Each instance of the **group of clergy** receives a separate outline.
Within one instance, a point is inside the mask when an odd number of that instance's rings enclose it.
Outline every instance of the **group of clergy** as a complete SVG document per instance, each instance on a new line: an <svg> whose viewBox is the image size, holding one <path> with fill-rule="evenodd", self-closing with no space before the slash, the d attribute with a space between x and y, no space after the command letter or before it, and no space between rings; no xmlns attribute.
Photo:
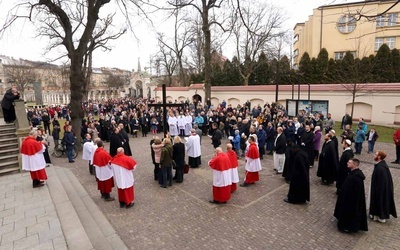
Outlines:
<svg viewBox="0 0 400 250"><path fill-rule="evenodd" d="M238 157L231 144L230 143L226 145L228 151L224 153L221 147L215 148L215 154L208 164L212 170L213 174L213 200L209 203L220 204L226 203L230 198L232 193L237 190L237 184L239 181L239 177L237 168L238 166ZM246 171L244 181L240 186L245 187L254 183L259 180L259 172L262 168L260 158L258 147L256 144L256 135L250 135L248 140L246 152L246 165L245 167Z"/></svg>

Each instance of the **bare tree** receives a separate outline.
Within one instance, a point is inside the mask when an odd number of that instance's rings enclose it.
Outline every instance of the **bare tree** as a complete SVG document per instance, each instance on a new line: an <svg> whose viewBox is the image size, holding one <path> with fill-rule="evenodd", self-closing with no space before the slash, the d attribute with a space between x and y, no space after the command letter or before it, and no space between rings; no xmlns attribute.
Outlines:
<svg viewBox="0 0 400 250"><path fill-rule="evenodd" d="M165 71L165 73L168 78L168 85L172 87L172 77L177 67L178 59L177 61L176 55L171 47L167 45L167 44L164 40L164 35L159 33L158 36L159 53L156 57L156 61L158 61L163 67Z"/></svg>
<svg viewBox="0 0 400 250"><path fill-rule="evenodd" d="M37 75L35 69L30 65L25 65L22 63L13 63L15 64L5 65L3 67L4 71L4 75L6 76L8 83L10 83L16 86L19 90L22 96L23 99L25 95L25 90L27 87L32 85L37 79Z"/></svg>
<svg viewBox="0 0 400 250"><path fill-rule="evenodd" d="M69 58L70 66L71 114L73 128L76 133L80 135L81 123L84 113L81 107L83 98L87 92L87 86L90 79L91 57L92 53L95 49L100 47L105 48L108 41L112 39L116 39L125 32L125 28L112 32L108 29L111 26L113 14L106 15L106 18L101 18L100 12L106 4L110 4L111 0L92 0L82 1L76 0L66 1L36 0L30 1L26 1L16 5L10 12L3 26L0 30L1 34L15 23L18 19L27 19L33 22L39 26L39 36L45 36L51 41L48 50L61 46L65 48L66 52L65 56ZM115 3L120 4L120 8L127 19L127 23L131 27L129 19L131 7L140 7L140 1L119 0Z"/></svg>
<svg viewBox="0 0 400 250"><path fill-rule="evenodd" d="M176 8L192 8L198 12L201 16L202 30L204 38L204 48L203 52L204 60L205 87L205 99L211 98L211 73L212 69L211 60L211 26L216 25L225 30L223 27L223 21L227 19L225 19L222 12L216 16L217 10L225 6L229 6L229 0L198 0L200 1L192 0L178 0L180 1L170 2L169 0L168 4ZM221 17L219 21L217 17Z"/></svg>
<svg viewBox="0 0 400 250"><path fill-rule="evenodd" d="M239 68L240 74L244 81L244 85L248 85L250 77L259 64L257 64L257 59L261 52L268 49L270 41L281 34L280 28L284 19L282 13L276 8L264 2L256 2L240 1L241 6L235 14L233 19L237 20L235 24L233 33L235 38L236 50L237 57L243 66Z"/></svg>
<svg viewBox="0 0 400 250"><path fill-rule="evenodd" d="M194 39L190 29L187 23L191 21L187 18L181 17L185 13L179 13L183 10L174 9L172 16L174 17L174 35L172 41L168 42L164 34L158 34L158 41L161 47L160 51L163 55L166 49L173 52L176 62L176 68L179 74L180 80L183 84L181 85L186 86L186 78L183 65L183 59L184 61L183 54L185 49L191 44ZM165 57L163 56L161 57L164 58L164 64L170 64L165 61ZM167 68L167 73L170 73L168 69Z"/></svg>

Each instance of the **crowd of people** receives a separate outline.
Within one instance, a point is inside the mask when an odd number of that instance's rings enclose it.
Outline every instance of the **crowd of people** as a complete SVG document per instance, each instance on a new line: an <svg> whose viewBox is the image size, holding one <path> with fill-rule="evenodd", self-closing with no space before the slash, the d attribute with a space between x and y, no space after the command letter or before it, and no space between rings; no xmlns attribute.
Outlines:
<svg viewBox="0 0 400 250"><path fill-rule="evenodd" d="M167 136L160 138L159 134L163 129L163 111L149 106L153 101L145 99L120 98L94 103L89 101L82 106L88 114L82 123L80 138L84 141L84 159L89 161L89 172L96 176L102 197L107 201L115 200L109 194L116 181L120 206L129 208L133 206L134 198L132 169L136 168L136 163L131 157L129 139L140 134L145 138L150 131L153 135L150 142L151 156L154 166L154 179L163 189L173 185L173 181L182 184L187 167L195 168L201 166L201 144L213 145L215 155L208 163L213 173L213 198L210 202L216 204L226 203L230 198L232 193L237 190L239 159L244 159L245 175L240 186L246 187L259 181L265 154L273 155L273 167L277 175L282 175L289 184L289 190L284 202L296 204L310 202L310 183L309 170L317 163L317 176L321 178L321 185L331 185L336 181L336 192L338 196L334 214L338 221L338 228L345 232L356 232L360 230L368 230L364 183L365 177L360 167L360 160L354 156L362 153L363 141L368 141L368 153L373 153L376 164L372 174L369 216L375 221L384 222L391 216L397 217L394 201L393 182L386 160L386 152L374 150L374 145L379 136L374 128L368 129L366 122L360 117L355 133L351 128L353 120L347 113L342 119L342 133L338 136L333 128L334 122L329 112L325 118L322 114L308 114L302 109L296 117L289 118L284 107L278 103L258 105L251 108L250 102L234 107L224 102L214 108L208 100L204 105L196 105L185 101L180 108L170 108L167 114ZM58 121L58 116L66 120L65 134L73 133L76 138L68 122L68 107L64 115L51 111L53 107L41 110L28 110L28 117L32 125L39 125L43 122L43 130L58 139L61 131ZM400 131L394 137L397 155L400 148ZM44 177L32 174L35 188ZM229 140L225 153L221 146L223 137ZM111 142L108 153L104 148L104 142ZM394 163L400 163L398 155ZM36 170L28 165L27 170ZM339 147L344 148L340 156ZM54 125L51 133L50 124ZM30 136L36 138L36 133ZM70 162L74 161L68 156Z"/></svg>

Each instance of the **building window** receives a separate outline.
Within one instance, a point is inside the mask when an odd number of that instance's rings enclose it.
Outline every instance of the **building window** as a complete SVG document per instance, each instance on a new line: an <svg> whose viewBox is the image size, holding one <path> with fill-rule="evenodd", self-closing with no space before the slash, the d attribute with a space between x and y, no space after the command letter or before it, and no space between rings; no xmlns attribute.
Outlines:
<svg viewBox="0 0 400 250"><path fill-rule="evenodd" d="M397 25L397 13L390 13L392 14L388 14L388 26L393 26Z"/></svg>
<svg viewBox="0 0 400 250"><path fill-rule="evenodd" d="M385 40L385 42L391 50L395 48L395 41L396 41L395 37L387 37Z"/></svg>
<svg viewBox="0 0 400 250"><path fill-rule="evenodd" d="M353 32L356 27L356 20L354 16L350 15L343 15L339 20L337 23L337 27L340 33L347 34Z"/></svg>
<svg viewBox="0 0 400 250"><path fill-rule="evenodd" d="M379 27L383 27L385 24L385 17L383 16L378 16L376 19L376 26Z"/></svg>
<svg viewBox="0 0 400 250"><path fill-rule="evenodd" d="M384 39L382 38L376 38L375 41L375 51L379 50L379 48L383 45L384 41Z"/></svg>
<svg viewBox="0 0 400 250"><path fill-rule="evenodd" d="M338 52L334 52L334 58L335 60L339 60L343 59L343 58L345 55L347 51L340 51ZM350 51L350 53L354 56L352 57L356 57L356 51Z"/></svg>

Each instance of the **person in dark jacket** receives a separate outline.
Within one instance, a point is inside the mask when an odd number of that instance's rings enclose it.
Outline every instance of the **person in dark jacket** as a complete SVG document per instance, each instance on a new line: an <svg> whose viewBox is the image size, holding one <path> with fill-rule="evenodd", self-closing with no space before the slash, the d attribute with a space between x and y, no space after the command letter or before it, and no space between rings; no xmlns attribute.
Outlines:
<svg viewBox="0 0 400 250"><path fill-rule="evenodd" d="M274 144L275 134L276 133L274 128L272 124L272 122L268 122L268 124L266 128L266 147L267 152L268 150L268 155L272 155L273 153L273 148Z"/></svg>
<svg viewBox="0 0 400 250"><path fill-rule="evenodd" d="M336 194L339 194L343 184L346 178L350 171L348 167L348 161L354 157L354 154L351 148L351 141L347 139L342 143L343 147L343 152L341 157L340 158L338 168L336 184L337 191Z"/></svg>
<svg viewBox="0 0 400 250"><path fill-rule="evenodd" d="M13 87L7 90L3 97L3 99L1 103L2 111L3 111L4 121L7 123L11 123L15 121L16 119L16 117L14 105L13 103L15 100L20 98L20 94L15 86L13 86Z"/></svg>
<svg viewBox="0 0 400 250"><path fill-rule="evenodd" d="M217 128L217 123L213 123L212 126L213 133L211 138L212 142L211 144L215 147L213 148L215 148L219 147L221 144L221 140L223 136L222 132L218 129Z"/></svg>
<svg viewBox="0 0 400 250"><path fill-rule="evenodd" d="M314 146L313 142L314 138L314 134L311 130L311 129L310 125L306 125L305 128L305 130L301 137L301 149L304 150L307 154L309 158L310 167L313 167L314 165Z"/></svg>
<svg viewBox="0 0 400 250"><path fill-rule="evenodd" d="M173 146L172 146L170 138L164 138L163 141L164 147L162 148L160 162L161 174L160 179L161 177L161 182L160 186L164 188L167 188L167 182L169 186L172 186L172 170L173 150Z"/></svg>
<svg viewBox="0 0 400 250"><path fill-rule="evenodd" d="M64 134L63 141L65 142L66 146L67 155L69 162L70 163L74 163L73 156L73 151L75 143L75 137L72 131L72 126L70 125L68 125Z"/></svg>
<svg viewBox="0 0 400 250"><path fill-rule="evenodd" d="M350 159L347 164L350 171L343 184L341 191L338 196L335 208L334 215L338 221L338 229L344 232L349 233L354 232L358 232L359 230L368 231L367 214L366 209L365 194L364 183L365 177L363 173L359 168L360 163L358 159Z"/></svg>
<svg viewBox="0 0 400 250"><path fill-rule="evenodd" d="M366 135L366 139L368 142L368 153L370 153L374 152L374 148L376 140L380 137L374 128L371 128L369 132Z"/></svg>
<svg viewBox="0 0 400 250"><path fill-rule="evenodd" d="M119 126L119 133L123 142L124 154L128 156L132 156L132 154L131 149L129 143L129 137L127 131L125 131L125 127L123 123L119 123L118 128Z"/></svg>
<svg viewBox="0 0 400 250"><path fill-rule="evenodd" d="M397 214L394 199L394 192L392 176L388 166L385 160L387 154L382 151L377 151L374 157L374 159L377 163L374 168L372 175L371 181L370 202L369 214L372 219L379 222L383 223L392 216L397 218Z"/></svg>
<svg viewBox="0 0 400 250"><path fill-rule="evenodd" d="M112 133L110 137L110 148L109 153L113 158L116 154L117 156L117 149L120 147L125 147L122 145L124 145L123 141L120 135L119 134L119 129L118 127L114 127Z"/></svg>
<svg viewBox="0 0 400 250"><path fill-rule="evenodd" d="M289 191L287 197L284 201L288 203L299 204L307 202L305 201L310 201L310 192L309 169L309 163L308 156L305 151L300 150L298 145L294 144L292 146L294 160L293 161L293 166L291 175Z"/></svg>
<svg viewBox="0 0 400 250"><path fill-rule="evenodd" d="M335 146L331 139L331 135L329 134L325 134L325 142L323 145L319 159L318 165L317 176L321 177L322 183L323 184L327 185L331 184L336 180L338 165L338 155L337 157Z"/></svg>
<svg viewBox="0 0 400 250"><path fill-rule="evenodd" d="M174 137L173 154L173 159L176 165L175 171L176 169L175 175L173 179L178 183L182 183L183 181L184 174L185 156L185 144L181 142L181 140L179 136L175 136L177 137Z"/></svg>
<svg viewBox="0 0 400 250"><path fill-rule="evenodd" d="M274 145L274 155L273 153L274 168L277 172L277 174L282 174L285 162L286 144L286 140L287 142L285 135L284 135L282 127L278 127L277 130L277 137L275 138Z"/></svg>
<svg viewBox="0 0 400 250"><path fill-rule="evenodd" d="M264 129L263 130L263 125L259 125L259 127L257 133L258 146L259 148L260 160L262 160L265 153L266 134L266 133Z"/></svg>
<svg viewBox="0 0 400 250"><path fill-rule="evenodd" d="M60 130L61 130L59 121L58 120L56 117L54 117L52 122L53 128L52 135L54 143L54 148L58 148L60 136Z"/></svg>
<svg viewBox="0 0 400 250"><path fill-rule="evenodd" d="M289 139L287 142L285 156L285 160L284 169L282 175L285 179L285 181L289 183L291 179L293 171L294 163L294 151L292 147L293 146L293 142Z"/></svg>

